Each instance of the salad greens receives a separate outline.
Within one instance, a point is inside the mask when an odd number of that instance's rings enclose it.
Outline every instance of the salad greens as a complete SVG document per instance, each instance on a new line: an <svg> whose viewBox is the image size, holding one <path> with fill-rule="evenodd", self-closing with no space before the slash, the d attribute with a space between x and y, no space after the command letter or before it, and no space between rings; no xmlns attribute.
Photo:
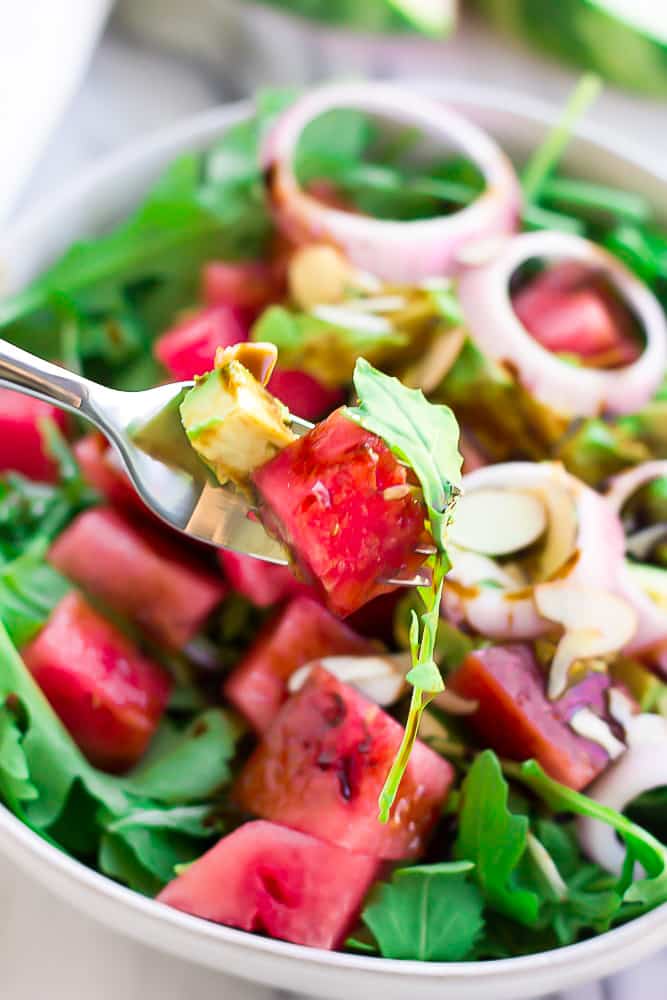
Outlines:
<svg viewBox="0 0 667 1000"><path fill-rule="evenodd" d="M234 666L266 614L235 593L226 599L215 619L183 653L160 655L178 681L169 706L144 759L122 778L96 769L84 758L35 683L17 650L37 633L71 585L46 560L49 544L75 516L101 499L87 486L67 445L52 425L42 428L61 471L55 484L37 484L13 473L0 477L0 798L40 836L140 892L153 895L240 820L228 792L245 734L236 718L217 706L221 669ZM402 868L374 888L362 913L363 926L348 947L394 958L448 961L507 957L565 945L628 920L667 900L664 788L648 794L621 815L549 778L535 761L512 763L459 738L465 723L443 715L449 738L438 745L459 771L434 837L435 856L455 859ZM2 336L114 386L140 389L164 376L151 351L154 338L196 301L202 264L218 257L229 261L271 258L274 232L257 151L276 115L294 99L291 91L260 94L255 116L231 128L210 150L175 160L131 217L110 233L77 244L28 288L0 303ZM396 645L411 650L411 699L403 741L380 798L380 816L386 822L425 708L470 651L487 641L439 620L444 575L449 567L445 538L460 485L458 431L452 411L371 367L411 341L409 330L375 332L324 321L283 303L270 306L254 323L253 337L277 344L282 364L331 381L332 357L338 366L335 384L347 384L353 372L358 403L345 411L348 418L381 437L401 462L409 466L426 505L436 550L429 560L432 581L401 601L394 619ZM590 419L568 428L551 420L504 367L488 361L468 339L432 398L451 405L466 425L473 410L481 422L471 430L490 452L501 437L510 454L560 458L583 479L596 485L620 469L667 452L665 392L640 413L613 421ZM296 173L305 185L325 177L357 208L385 218L414 219L469 203L482 187L478 170L458 156L420 166L413 156L418 138L407 131L387 139L358 112L336 110L308 126L296 154ZM597 81L585 77L558 127L523 170L525 227L557 227L595 239L622 259L667 303L667 240L641 196L559 175L556 168L574 121L597 92ZM619 878L583 858L569 816L588 816L612 826L626 845L627 861ZM430 291L434 324L459 325L462 319L453 290ZM190 684L194 658L215 662L209 686ZM635 861L644 866L645 876L632 880Z"/></svg>
<svg viewBox="0 0 667 1000"><path fill-rule="evenodd" d="M453 847L455 862L419 865L396 871L389 882L376 886L362 913L362 921L370 931L377 951L385 957L454 961L469 958L501 958L548 949L576 942L582 932L601 932L667 900L667 849L650 834L615 812L549 778L534 760L520 765L500 760L487 749L476 756L468 768L456 806L458 832ZM614 827L626 841L628 862L618 879L583 857L572 826L543 816L541 802L557 815L570 814L592 816ZM632 867L637 859L647 868L648 877L632 883ZM507 779L525 786L537 796L537 803L524 798ZM355 938L348 945L358 951ZM370 950L372 943L364 942L364 951Z"/></svg>
<svg viewBox="0 0 667 1000"><path fill-rule="evenodd" d="M174 865L193 860L202 852L200 840L213 841L222 828L213 811L212 796L231 779L230 765L238 729L223 711L212 708L198 717L186 730L175 730L172 723L162 723L171 730L164 752L123 778L107 774L91 766L78 750L23 664L4 627L0 626L0 790L13 811L39 835L66 844L72 832L90 831L88 842L69 844L71 852L84 858L96 857L101 869L136 889L153 894L173 876Z"/></svg>

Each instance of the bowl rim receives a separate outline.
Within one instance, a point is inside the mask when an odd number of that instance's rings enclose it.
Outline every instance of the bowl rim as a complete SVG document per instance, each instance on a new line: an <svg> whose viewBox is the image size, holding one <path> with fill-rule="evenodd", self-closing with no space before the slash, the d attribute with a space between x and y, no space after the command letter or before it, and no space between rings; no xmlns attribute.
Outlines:
<svg viewBox="0 0 667 1000"><path fill-rule="evenodd" d="M186 932L187 936L239 947L255 954L295 960L307 967L361 973L382 973L403 979L442 980L486 980L541 971L548 967L589 964L635 942L635 959L667 942L667 903L623 925L580 942L535 954L483 961L431 962L392 959L312 948L265 937L189 915L127 888L44 840L0 802L0 850L28 870L31 857L99 897L104 897L153 922ZM1 240L0 259L8 257L11 246L21 246L45 228L71 204L76 204L99 185L128 173L141 164L196 147L249 115L253 102L246 100L226 104L186 117L103 158L67 184L56 194L43 196L36 205L6 228ZM561 112L554 104L507 89L498 89L455 80L444 83L421 78L395 80L396 85L426 91L439 98L471 105L487 111L511 108L513 114L528 119L533 126L552 126ZM581 123L574 129L574 136L649 173L667 188L667 164L646 163L646 154L637 143L620 142L609 128ZM34 877L49 884L38 872Z"/></svg>

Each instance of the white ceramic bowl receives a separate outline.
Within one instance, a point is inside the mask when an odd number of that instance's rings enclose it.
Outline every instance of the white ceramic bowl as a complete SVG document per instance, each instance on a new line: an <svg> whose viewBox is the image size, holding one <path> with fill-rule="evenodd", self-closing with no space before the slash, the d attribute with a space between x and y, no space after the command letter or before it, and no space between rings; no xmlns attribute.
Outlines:
<svg viewBox="0 0 667 1000"><path fill-rule="evenodd" d="M536 996L609 974L644 957L667 943L667 905L611 932L573 946L533 956L480 963L426 963L386 960L315 950L266 939L194 918L145 898L96 873L45 843L0 805L0 849L28 873L92 917L137 940L214 969L276 987L332 998L377 997L389 1000L511 1000ZM73 239L111 225L136 202L162 167L183 149L201 149L249 112L246 104L208 111L113 157L35 209L1 238L0 245L0 273L8 289L19 288L59 254ZM460 85L427 87L433 93L451 101L496 136L505 148L521 160L538 144L558 111L518 95ZM652 200L663 219L667 218L667 172L661 176L645 167L646 157L593 128L582 130L567 152L567 167L580 176L639 191Z"/></svg>

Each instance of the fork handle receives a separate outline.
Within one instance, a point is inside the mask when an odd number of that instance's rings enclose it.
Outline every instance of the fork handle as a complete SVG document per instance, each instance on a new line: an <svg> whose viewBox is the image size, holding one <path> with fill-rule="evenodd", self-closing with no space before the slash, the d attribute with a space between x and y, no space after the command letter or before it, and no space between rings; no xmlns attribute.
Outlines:
<svg viewBox="0 0 667 1000"><path fill-rule="evenodd" d="M100 417L96 407L92 406L93 390L97 387L86 379L54 364L46 361L4 340L0 340L0 385L32 396L56 406L84 416L99 425Z"/></svg>

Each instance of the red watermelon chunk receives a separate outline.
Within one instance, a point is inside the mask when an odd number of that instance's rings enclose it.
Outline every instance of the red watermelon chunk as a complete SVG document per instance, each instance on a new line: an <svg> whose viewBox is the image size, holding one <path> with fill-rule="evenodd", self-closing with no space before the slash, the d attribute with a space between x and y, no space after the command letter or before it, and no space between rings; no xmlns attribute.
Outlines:
<svg viewBox="0 0 667 1000"><path fill-rule="evenodd" d="M238 778L235 791L239 803L251 813L302 831L352 851L360 851L385 859L415 858L421 854L455 775L449 763L417 740L387 824L378 820L378 797L402 739L404 728L382 709L320 667L315 667L303 688L286 702Z"/></svg>
<svg viewBox="0 0 667 1000"><path fill-rule="evenodd" d="M213 369L215 353L218 347L228 347L247 340L247 330L238 310L226 305L219 305L202 309L162 335L155 343L153 350L156 358L176 380L190 380Z"/></svg>
<svg viewBox="0 0 667 1000"><path fill-rule="evenodd" d="M269 391L283 402L293 414L309 421L316 421L344 402L345 394L341 388L329 389L308 373L294 369L284 369L277 367L274 371L268 386Z"/></svg>
<svg viewBox="0 0 667 1000"><path fill-rule="evenodd" d="M459 669L450 677L449 688L464 697L478 701L480 707L467 720L484 742L502 756L518 760L535 758L551 777L577 790L585 788L609 763L608 755L601 745L577 735L566 723L577 708L586 707L601 708L602 688L609 682L602 677L593 684L586 679L558 701L550 702L545 693L544 679L530 647L523 644L510 644L485 648L470 654Z"/></svg>
<svg viewBox="0 0 667 1000"><path fill-rule="evenodd" d="M54 482L57 477L58 465L48 453L40 426L41 422L47 419L52 420L62 431L66 427L66 417L64 412L51 405L21 393L6 389L0 389L0 472L18 472L31 479L44 482Z"/></svg>
<svg viewBox="0 0 667 1000"><path fill-rule="evenodd" d="M248 931L264 932L271 937L313 947L333 949L342 944L378 871L378 861L374 858L349 852L299 832L265 821L247 823L228 835L164 888L158 897L160 902L195 916Z"/></svg>
<svg viewBox="0 0 667 1000"><path fill-rule="evenodd" d="M63 574L119 612L128 616L142 626L156 639L171 648L180 649L191 639L225 595L226 588L220 576L150 524L138 524L111 508L97 508L81 513L53 544L49 557L52 564Z"/></svg>
<svg viewBox="0 0 667 1000"><path fill-rule="evenodd" d="M228 550L219 550L218 558L226 579L233 590L245 597L258 607L266 607L283 602L289 598L310 592L311 588L297 579L289 567L270 563Z"/></svg>
<svg viewBox="0 0 667 1000"><path fill-rule="evenodd" d="M393 489L408 485L408 470L397 461L383 441L346 418L339 409L311 431L282 450L277 456L253 473L259 495L266 525L290 547L307 578L316 580L333 612L344 617L378 595L395 589L382 581L405 573L412 575L424 560L414 551L424 539L425 507L410 492Z"/></svg>
<svg viewBox="0 0 667 1000"><path fill-rule="evenodd" d="M157 664L143 656L134 644L90 607L80 595L72 591L60 601L42 631L22 652L25 663L74 740L93 764L111 771L123 771L135 764L146 748L157 726L168 700L171 684L170 679Z"/></svg>
<svg viewBox="0 0 667 1000"><path fill-rule="evenodd" d="M376 646L368 640L360 636L312 599L302 596L294 599L265 627L240 663L231 673L224 686L224 695L259 732L264 732L271 724L287 695L287 681L291 674L302 665L328 655L368 655L376 651Z"/></svg>
<svg viewBox="0 0 667 1000"><path fill-rule="evenodd" d="M564 262L545 269L513 296L513 307L521 322L534 338L549 351L579 356L589 364L609 368L628 364L636 360L641 352L640 342L635 334L632 316L600 275L583 265L572 262Z"/></svg>
<svg viewBox="0 0 667 1000"><path fill-rule="evenodd" d="M99 492L109 503L135 511L148 512L146 507L124 471L114 463L113 452L105 438L100 434L94 432L84 436L75 443L73 450L85 480Z"/></svg>
<svg viewBox="0 0 667 1000"><path fill-rule="evenodd" d="M284 268L278 265L259 261L250 261L235 263L220 261L211 261L204 266L202 274L202 298L208 305L234 307L255 315L268 305L281 297L285 289Z"/></svg>

